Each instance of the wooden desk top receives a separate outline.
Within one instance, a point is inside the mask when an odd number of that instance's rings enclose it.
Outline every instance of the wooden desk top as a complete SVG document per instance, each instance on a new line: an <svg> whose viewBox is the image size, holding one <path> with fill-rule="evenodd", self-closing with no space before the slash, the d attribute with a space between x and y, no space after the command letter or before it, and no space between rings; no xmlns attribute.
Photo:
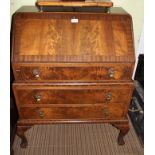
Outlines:
<svg viewBox="0 0 155 155"><path fill-rule="evenodd" d="M107 7L112 7L113 5L113 3L109 0L71 0L73 1L65 0L37 0L37 5L40 6L63 6L78 7L88 6L92 6L96 7L94 6Z"/></svg>

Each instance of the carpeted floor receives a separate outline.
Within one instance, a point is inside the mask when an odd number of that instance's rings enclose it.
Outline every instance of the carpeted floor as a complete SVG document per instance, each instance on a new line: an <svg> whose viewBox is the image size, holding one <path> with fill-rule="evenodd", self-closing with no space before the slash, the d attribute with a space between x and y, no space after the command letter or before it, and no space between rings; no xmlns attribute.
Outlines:
<svg viewBox="0 0 155 155"><path fill-rule="evenodd" d="M123 146L118 146L116 141L119 131L115 128L108 124L55 124L51 125L38 125L33 127L26 132L26 135L28 139L28 148L24 149L20 148L20 140L16 135L15 140L13 146L14 151L14 155L144 155L143 150L144 151L138 139L132 126L132 124L130 130L128 134L126 135L125 140L126 144Z"/></svg>

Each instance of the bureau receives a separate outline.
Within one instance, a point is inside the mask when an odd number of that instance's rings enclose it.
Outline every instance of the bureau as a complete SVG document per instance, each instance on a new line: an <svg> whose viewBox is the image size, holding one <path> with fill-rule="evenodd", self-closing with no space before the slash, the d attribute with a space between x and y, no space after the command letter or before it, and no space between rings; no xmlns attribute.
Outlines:
<svg viewBox="0 0 155 155"><path fill-rule="evenodd" d="M13 16L12 37L12 66L15 79L13 83L13 90L19 115L19 119L17 125L17 134L21 139L21 147L25 148L29 144L24 132L34 125L39 124L62 123L109 123L120 130L117 141L120 146L124 144L123 138L129 130L129 125L127 117L128 108L131 99L133 88L132 74L135 60L133 38L132 17L121 8L98 9L100 7L85 7L78 8L66 7L49 7L50 11L39 10L38 7L25 6L18 10Z"/></svg>

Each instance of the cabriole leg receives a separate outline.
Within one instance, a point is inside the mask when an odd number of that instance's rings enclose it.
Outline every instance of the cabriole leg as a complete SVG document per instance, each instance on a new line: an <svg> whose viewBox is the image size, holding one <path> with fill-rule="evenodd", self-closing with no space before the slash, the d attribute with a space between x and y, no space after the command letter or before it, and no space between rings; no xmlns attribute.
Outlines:
<svg viewBox="0 0 155 155"><path fill-rule="evenodd" d="M17 130L16 134L21 138L21 145L20 143L21 148L26 148L28 146L28 142L26 136L25 137L25 132L31 127L29 126L17 126Z"/></svg>
<svg viewBox="0 0 155 155"><path fill-rule="evenodd" d="M129 129L129 123L127 122L123 123L113 123L112 125L121 131L119 132L121 133L119 133L117 141L119 145L124 145L125 144L124 140L124 136L128 133Z"/></svg>

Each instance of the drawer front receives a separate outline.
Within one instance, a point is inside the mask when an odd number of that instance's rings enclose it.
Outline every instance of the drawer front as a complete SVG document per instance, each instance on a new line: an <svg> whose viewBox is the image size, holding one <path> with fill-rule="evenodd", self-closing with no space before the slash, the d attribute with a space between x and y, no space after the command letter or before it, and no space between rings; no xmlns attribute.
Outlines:
<svg viewBox="0 0 155 155"><path fill-rule="evenodd" d="M132 92L132 85L130 84L113 84L91 85L66 85L61 86L47 85L42 85L44 84L38 85L24 85L16 84L18 85L14 85L14 91L16 99L17 100L19 105L38 104L38 105L43 104L101 104L109 104L113 102L118 103L120 102L127 103L131 100L130 99Z"/></svg>
<svg viewBox="0 0 155 155"><path fill-rule="evenodd" d="M103 105L99 105L97 106L90 106L72 107L45 107L26 107L20 108L20 118L23 119L116 119L120 118L124 116L124 113L120 105L119 106L109 107L104 107Z"/></svg>
<svg viewBox="0 0 155 155"><path fill-rule="evenodd" d="M125 64L121 63L117 63L115 64L101 64L93 65L87 64L83 65L83 64L76 65L70 64L66 64L50 65L14 65L14 71L15 79L21 81L31 81L35 82L48 81L85 81L112 80L130 80L132 76L133 68L133 64L131 63L127 63Z"/></svg>

